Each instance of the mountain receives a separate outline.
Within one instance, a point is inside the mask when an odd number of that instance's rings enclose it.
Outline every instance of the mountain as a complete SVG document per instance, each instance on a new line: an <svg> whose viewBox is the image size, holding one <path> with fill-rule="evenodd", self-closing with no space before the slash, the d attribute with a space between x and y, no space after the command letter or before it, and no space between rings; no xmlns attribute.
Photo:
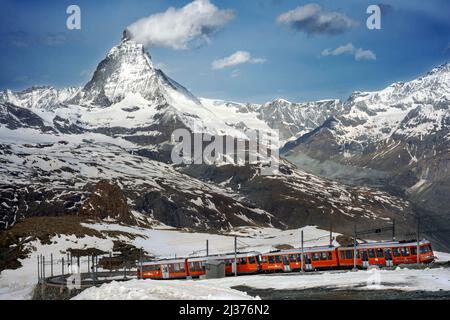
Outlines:
<svg viewBox="0 0 450 320"><path fill-rule="evenodd" d="M377 185L411 200L424 221L429 221L430 229L440 229L450 226L450 216L448 210L448 196L450 189L450 64L445 64L435 68L423 76L408 82L396 83L380 91L370 92L356 92L344 103L343 112L333 116L312 131L285 145L281 150L284 155L299 166L311 172L319 173L323 176L357 184Z"/></svg>
<svg viewBox="0 0 450 320"><path fill-rule="evenodd" d="M261 176L259 165L173 165L170 160L171 143L170 137L174 129L184 128L193 133L212 133L246 141L248 131L256 129L269 133L280 128L286 141L297 130L308 130L321 120L340 111L343 105L334 100L302 104L292 104L279 101L264 105L245 104L198 98L155 67L144 47L125 36L119 44L113 48L99 64L92 78L83 88L74 89L32 88L16 94L5 90L0 101L0 195L3 201L0 205L0 229L14 228L16 222L36 216L85 216L147 227L159 224L196 231L222 232L243 225L266 227L288 228L314 224L328 228L331 224L336 231L351 233L355 222L366 226L389 223L392 219L404 222L400 228L408 229L413 211L409 203L389 193L366 187L349 186L307 173L281 159L279 175Z"/></svg>

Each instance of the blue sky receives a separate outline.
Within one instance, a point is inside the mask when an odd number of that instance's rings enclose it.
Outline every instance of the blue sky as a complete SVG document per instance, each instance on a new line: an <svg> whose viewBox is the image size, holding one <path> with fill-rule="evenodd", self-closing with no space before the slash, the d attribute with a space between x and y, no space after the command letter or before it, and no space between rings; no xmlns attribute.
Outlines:
<svg viewBox="0 0 450 320"><path fill-rule="evenodd" d="M381 89L393 82L412 79L440 64L450 61L450 1L442 0L427 1L415 0L396 1L392 0L370 1L361 0L327 1L257 0L252 1L222 0L210 0L219 12L230 13L223 25L202 29L202 34L185 43L187 48L175 48L156 41L146 46L154 63L162 68L167 74L199 96L246 102L262 103L279 97L294 101L315 100L329 98L346 98L352 91ZM57 87L86 84L92 72L111 47L119 42L123 30L138 19L164 12L170 7L182 8L191 1L135 0L66 1L62 0L0 0L0 89L20 90L33 85L51 85ZM295 20L281 24L279 16L307 4L318 4L323 13L345 17L351 24L333 30L331 25L315 29L314 21L305 24ZM366 26L367 6L380 3L382 30L368 30ZM77 4L81 9L81 30L67 30L66 25L66 8L71 4ZM244 63L218 68L213 68L213 62L230 56L239 51L248 53L240 61ZM374 55L358 60L355 55L359 48Z"/></svg>

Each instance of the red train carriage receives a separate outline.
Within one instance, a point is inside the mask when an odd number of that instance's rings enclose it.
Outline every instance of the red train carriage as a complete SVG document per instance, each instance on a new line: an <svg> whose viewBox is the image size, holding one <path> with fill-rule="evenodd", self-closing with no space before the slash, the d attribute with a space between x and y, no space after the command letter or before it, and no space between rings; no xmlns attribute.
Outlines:
<svg viewBox="0 0 450 320"><path fill-rule="evenodd" d="M191 257L186 259L187 260L188 276L192 277L193 278L197 278L205 274L206 270L205 269L207 258L205 257Z"/></svg>
<svg viewBox="0 0 450 320"><path fill-rule="evenodd" d="M237 259L237 275L254 274L260 272L261 268L261 260L260 262L261 252L252 251L254 252L239 253L236 255ZM225 263L225 271L227 276L234 275L234 263L235 255L230 253L222 256L214 257L214 259L222 259Z"/></svg>
<svg viewBox="0 0 450 320"><path fill-rule="evenodd" d="M184 259L168 259L150 262L146 262L142 263L142 276L140 270L141 267L138 268L138 279L185 279L189 277L197 278L205 274L205 268L206 264L209 259L216 260L221 260L225 262L225 271L227 276L234 275L234 253L230 254L198 257L191 257ZM260 257L261 253L254 251L255 252L237 253L237 274L239 275L259 273L260 269Z"/></svg>
<svg viewBox="0 0 450 320"><path fill-rule="evenodd" d="M186 259L168 259L150 262L143 262L141 266L138 267L138 279L185 279L188 275L188 267ZM142 268L142 274L140 273Z"/></svg>
<svg viewBox="0 0 450 320"><path fill-rule="evenodd" d="M234 275L234 262L235 256L234 253L219 255L212 255L199 257L189 258L187 259L191 277L197 277L205 273L205 269L203 267L203 271L191 271L191 265L197 262L204 266L207 262L208 259L216 260L220 260L225 262L225 272L227 276ZM257 273L261 270L260 263L260 259L261 253L259 252L253 251L251 252L237 253L237 274L240 275Z"/></svg>
<svg viewBox="0 0 450 320"><path fill-rule="evenodd" d="M417 263L417 242L413 241L408 241L406 242L384 242L360 244L357 245L356 255L356 262L357 266L366 267L370 265L388 266ZM339 247L337 251L340 267L348 267L354 265L354 247ZM420 249L419 258L421 263L429 263L434 261L434 257L430 242L426 240L422 240L419 244Z"/></svg>
<svg viewBox="0 0 450 320"><path fill-rule="evenodd" d="M265 272L288 272L301 270L301 249L294 249L292 250L281 250L264 254L262 255L261 262L261 269ZM303 258L304 270L321 269L328 269L338 267L338 260L335 248L327 246L328 247L320 247L304 248L304 254Z"/></svg>

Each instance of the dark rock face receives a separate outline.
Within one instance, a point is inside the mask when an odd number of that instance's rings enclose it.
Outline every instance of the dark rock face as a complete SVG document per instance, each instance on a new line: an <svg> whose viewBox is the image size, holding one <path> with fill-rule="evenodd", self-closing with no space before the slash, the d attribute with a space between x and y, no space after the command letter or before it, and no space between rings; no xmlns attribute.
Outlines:
<svg viewBox="0 0 450 320"><path fill-rule="evenodd" d="M51 127L46 126L41 118L33 112L27 109L19 107L9 103L0 103L0 124L4 126L9 129L28 128L40 129L42 132L53 131Z"/></svg>
<svg viewBox="0 0 450 320"><path fill-rule="evenodd" d="M284 225L291 227L301 227L305 225L317 225L323 228L328 228L332 225L335 230L346 233L351 233L354 224L368 226L379 225L383 218L395 219L403 224L404 231L408 229L412 224L411 220L413 212L408 203L398 198L393 198L389 194L367 188L361 188L345 186L329 180L323 180L299 170L288 163L284 163L280 168L281 174L277 176L259 176L255 174L257 168L251 167L223 166L219 167L209 166L191 166L184 168L183 172L205 181L211 181L229 187L243 195L255 206L269 212Z"/></svg>
<svg viewBox="0 0 450 320"><path fill-rule="evenodd" d="M69 214L75 214L78 208L77 207L84 196L83 189L75 192L65 189L49 189L44 186L28 185L6 185L0 184L0 199L2 199L2 204L0 204L0 230L13 226L16 222L26 217L43 216L59 216Z"/></svg>
<svg viewBox="0 0 450 320"><path fill-rule="evenodd" d="M136 221L131 213L127 203L127 200L119 186L106 180L101 180L96 184L94 189L89 198L84 202L79 211L80 215L90 216L102 219L113 219L129 225L136 225Z"/></svg>

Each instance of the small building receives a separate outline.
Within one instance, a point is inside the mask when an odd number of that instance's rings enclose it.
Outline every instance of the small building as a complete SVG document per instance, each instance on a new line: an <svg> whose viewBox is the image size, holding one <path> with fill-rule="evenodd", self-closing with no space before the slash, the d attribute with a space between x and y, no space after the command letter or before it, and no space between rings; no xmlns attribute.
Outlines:
<svg viewBox="0 0 450 320"><path fill-rule="evenodd" d="M207 279L224 278L226 274L225 271L225 263L223 260L219 260L212 258L211 258L206 261L205 266L205 273L204 278Z"/></svg>

